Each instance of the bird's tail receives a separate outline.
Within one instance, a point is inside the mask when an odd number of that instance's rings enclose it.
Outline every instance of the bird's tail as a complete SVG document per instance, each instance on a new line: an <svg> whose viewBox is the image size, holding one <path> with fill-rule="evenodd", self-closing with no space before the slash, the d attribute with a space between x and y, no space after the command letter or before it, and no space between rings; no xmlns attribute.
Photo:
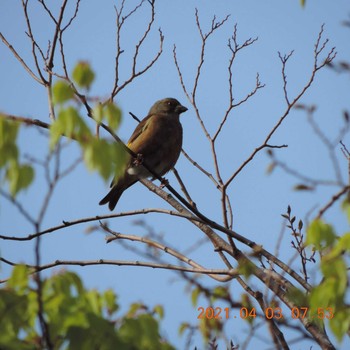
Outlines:
<svg viewBox="0 0 350 350"><path fill-rule="evenodd" d="M111 190L109 192L99 203L99 205L104 205L108 203L108 206L111 211L114 209L121 196L124 191L124 188L122 188L119 186L113 186Z"/></svg>

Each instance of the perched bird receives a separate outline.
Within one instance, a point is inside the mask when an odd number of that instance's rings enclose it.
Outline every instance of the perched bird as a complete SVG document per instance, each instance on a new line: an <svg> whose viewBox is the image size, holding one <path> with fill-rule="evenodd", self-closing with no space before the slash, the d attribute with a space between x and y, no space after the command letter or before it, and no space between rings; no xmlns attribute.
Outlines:
<svg viewBox="0 0 350 350"><path fill-rule="evenodd" d="M138 125L131 136L127 144L130 149L141 158L141 163L131 157L122 176L113 180L111 184L111 191L98 203L101 205L108 204L110 210L114 209L119 199L124 191L135 183L140 179L150 177L151 175L142 164L144 164L149 168L159 175L162 176L173 168L179 157L182 146L182 127L179 118L181 113L187 111L187 108L183 106L174 98L165 98L155 103L151 108L148 114Z"/></svg>

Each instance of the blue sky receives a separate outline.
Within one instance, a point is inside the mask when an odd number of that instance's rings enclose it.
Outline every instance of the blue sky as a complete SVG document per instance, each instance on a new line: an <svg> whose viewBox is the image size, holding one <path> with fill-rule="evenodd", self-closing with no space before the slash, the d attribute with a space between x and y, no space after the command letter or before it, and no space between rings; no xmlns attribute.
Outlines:
<svg viewBox="0 0 350 350"><path fill-rule="evenodd" d="M303 10L297 0L241 1L179 1L161 0L156 5L156 20L154 29L140 54L140 67L159 49L157 28L161 28L165 37L163 54L154 67L124 90L116 99L123 111L124 118L119 134L126 141L137 124L128 115L129 110L142 119L156 100L169 96L178 98L189 110L182 117L184 132L183 148L210 172L214 173L209 145L181 88L174 63L172 50L175 43L185 82L190 89L199 60L200 40L194 17L196 7L204 31L208 31L213 16L220 20L229 14L230 18L208 41L203 72L198 89L198 103L201 115L210 133L215 131L227 106L227 65L229 57L227 43L237 22L239 43L258 36L257 42L240 52L234 66L234 95L238 101L253 89L257 72L265 86L250 101L234 110L218 142L219 160L224 178L228 178L262 141L286 109L278 52L285 54L295 50L287 66L288 88L291 96L296 95L308 80L312 69L314 45L322 24L325 23L324 38L329 38L328 49L336 47L338 61L350 59L349 30L340 23L347 19L350 11L349 1L309 0ZM270 161L262 151L231 184L230 191L234 214L234 229L274 253L283 222L281 216L289 204L298 218L304 219L314 206L322 207L337 190L333 188L321 188L311 193L302 193L291 190L297 181L277 168L269 177L265 172ZM131 302L141 301L151 305L165 304L165 318L162 331L179 349L184 347L184 338L178 338L177 327L183 321L195 323L198 314L185 291L186 286L179 276L170 272L143 268L105 267L72 268L82 276L87 287L102 289L111 287L118 293L123 312ZM81 3L78 17L64 38L70 72L78 60L88 60L96 73L96 80L90 93L94 96L107 97L113 84L114 72L115 2L109 0L97 1L86 0ZM303 111L292 111L270 142L289 145L275 152L278 158L310 177L334 179L334 172L325 147L315 135ZM105 214L108 209L97 204L109 188L97 175L79 166L75 172L60 183L50 204L43 228L54 226L66 220ZM4 45L0 45L0 97L0 111L48 121L47 99L45 90L33 81ZM117 244L106 245L102 233L85 234L86 226L81 225L45 236L41 247L44 263L60 259L80 260L101 259L136 260L138 256ZM317 106L315 117L318 124L332 140L343 126L342 111L350 109L349 90L349 75L336 73L326 68L318 73L314 84L300 102ZM201 211L221 223L220 195L211 182L181 156L176 166ZM33 68L30 43L24 32L25 28L20 1L3 0L0 5L0 31ZM188 223L175 218L155 214L139 217L164 236L165 241L180 250L185 250L204 237ZM146 5L126 24L122 37L122 45L125 50L121 78L128 78L133 48L146 27L149 11ZM116 211L126 211L146 207L169 207L138 183L123 194ZM0 227L2 233L21 235L32 233L32 229L9 203L0 198ZM30 11L34 31L40 44L46 46L53 33L52 26L36 2L31 0ZM26 127L21 133L21 152L44 157L48 142L35 131ZM10 260L34 262L34 255L32 243L1 242L1 253ZM42 174L38 173L33 187L19 197L35 216L46 190ZM222 268L222 263L207 242L191 253L191 257L209 268ZM135 225L135 218L127 217L108 221L112 228L123 233L146 235L145 229ZM342 233L349 227L336 204L325 216ZM228 320L226 326L235 342L248 327L242 320ZM285 232L279 255L287 261L294 253L290 247L290 236ZM65 153L64 164L70 164L79 154L73 145ZM233 281L230 286L233 296L238 299L243 290ZM347 165L338 147L342 175L346 178ZM9 268L1 265L1 278L8 276ZM215 285L207 277L199 279L206 286ZM173 174L166 177L178 189ZM350 147L350 138L348 134L343 141ZM128 9L137 2L126 1ZM48 1L56 12L54 2ZM258 340L255 346L263 346ZM197 340L199 348L203 345Z"/></svg>

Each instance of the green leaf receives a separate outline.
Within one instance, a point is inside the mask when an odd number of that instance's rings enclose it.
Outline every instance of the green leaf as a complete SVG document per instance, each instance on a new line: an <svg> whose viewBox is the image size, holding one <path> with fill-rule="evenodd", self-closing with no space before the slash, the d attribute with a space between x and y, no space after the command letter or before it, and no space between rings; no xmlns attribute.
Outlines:
<svg viewBox="0 0 350 350"><path fill-rule="evenodd" d="M108 124L113 130L117 130L120 124L122 114L120 108L113 103L107 103L107 105L105 107L107 120Z"/></svg>
<svg viewBox="0 0 350 350"><path fill-rule="evenodd" d="M186 329L187 329L192 327L187 323L183 322L185 323L181 323L181 324L178 331L180 336L181 335L182 335Z"/></svg>
<svg viewBox="0 0 350 350"><path fill-rule="evenodd" d="M20 175L19 182L18 186L19 190L27 188L32 182L34 178L34 170L31 166L27 164L24 164L20 166Z"/></svg>
<svg viewBox="0 0 350 350"><path fill-rule="evenodd" d="M127 313L127 317L135 317L140 310L145 310L145 308L144 304L140 303L134 303L132 304L131 304L128 312Z"/></svg>
<svg viewBox="0 0 350 350"><path fill-rule="evenodd" d="M11 196L15 196L19 191L28 187L32 182L34 178L34 170L31 166L26 164L22 165L18 164L17 162L11 161L10 165L7 170L6 177L9 182Z"/></svg>
<svg viewBox="0 0 350 350"><path fill-rule="evenodd" d="M94 119L97 123L101 123L105 117L109 126L115 131L119 128L121 122L122 116L121 110L120 109L117 105L112 102L109 102L103 105L100 103L96 104L96 105L93 110L92 114Z"/></svg>
<svg viewBox="0 0 350 350"><path fill-rule="evenodd" d="M192 290L191 297L192 305L195 306L196 306L198 301L198 297L199 297L201 293L201 289L197 287Z"/></svg>
<svg viewBox="0 0 350 350"><path fill-rule="evenodd" d="M18 340L18 335L24 325L26 325L28 319L27 317L28 299L25 295L21 295L18 293L10 289L0 289L0 312L2 319L0 323L0 339L1 349L27 349L26 347L22 347L22 341Z"/></svg>
<svg viewBox="0 0 350 350"><path fill-rule="evenodd" d="M337 246L339 250L350 251L350 232L346 233L338 240Z"/></svg>
<svg viewBox="0 0 350 350"><path fill-rule="evenodd" d="M19 129L19 123L12 121L7 120L4 118L0 117L0 168L5 166L7 164L12 161L17 161L19 153L16 145L16 141Z"/></svg>
<svg viewBox="0 0 350 350"><path fill-rule="evenodd" d="M164 309L162 305L156 305L153 309L154 313L158 314L161 320L162 319L164 318Z"/></svg>
<svg viewBox="0 0 350 350"><path fill-rule="evenodd" d="M28 279L29 272L29 268L24 265L18 265L13 268L13 270L11 276L6 285L14 289L19 293L21 294L25 291L26 291L28 287L29 277Z"/></svg>
<svg viewBox="0 0 350 350"><path fill-rule="evenodd" d="M339 342L341 342L343 338L346 334L350 327L350 311L349 307L343 306L345 307L339 308L338 307L334 313L334 317L329 321L330 327L332 331L336 337Z"/></svg>
<svg viewBox="0 0 350 350"><path fill-rule="evenodd" d="M73 98L74 96L74 92L70 85L65 81L61 80L58 80L54 85L52 90L53 96L53 103L56 104L62 104L67 101Z"/></svg>
<svg viewBox="0 0 350 350"><path fill-rule="evenodd" d="M89 143L84 146L84 160L89 170L97 170L101 176L106 180L112 175L119 176L123 173L126 165L127 158L127 154L121 144L113 142L109 142L103 139L91 139Z"/></svg>
<svg viewBox="0 0 350 350"><path fill-rule="evenodd" d="M79 87L89 89L95 77L95 75L88 62L84 61L80 61L75 67L72 74L74 81L77 83Z"/></svg>
<svg viewBox="0 0 350 350"><path fill-rule="evenodd" d="M310 305L310 314L315 315L319 313L320 309L322 314L326 309L331 309L333 314L336 315L339 310L342 310L346 307L344 303L347 286L347 267L341 256L331 261L324 258L321 265L321 269L324 275L324 278L321 284L312 290L309 297ZM314 317L315 320L322 324L323 318L322 316L320 320Z"/></svg>
<svg viewBox="0 0 350 350"><path fill-rule="evenodd" d="M137 319L131 318L126 318L120 328L119 334L124 342L130 345L134 345L130 348L134 348L140 350L157 349L161 349L159 342L159 335L158 324L152 316L148 314L141 314Z"/></svg>
<svg viewBox="0 0 350 350"><path fill-rule="evenodd" d="M350 232L348 233L346 233L341 237L340 238L334 247L324 258L329 259L333 259L341 255L345 252L348 251L349 253L350 249Z"/></svg>
<svg viewBox="0 0 350 350"><path fill-rule="evenodd" d="M93 118L98 124L102 123L104 115L103 112L103 107L102 103L97 103L93 109L92 114Z"/></svg>
<svg viewBox="0 0 350 350"><path fill-rule="evenodd" d="M77 110L74 107L70 106L60 110L57 118L52 124L50 128L50 146L51 150L55 146L63 134L68 138L75 139L82 144L88 142L92 136L91 131L80 116Z"/></svg>
<svg viewBox="0 0 350 350"><path fill-rule="evenodd" d="M85 295L88 301L89 309L94 313L97 315L101 315L102 309L102 305L100 296L97 290L91 290L87 292L86 293Z"/></svg>
<svg viewBox="0 0 350 350"><path fill-rule="evenodd" d="M336 239L336 235L331 225L325 223L320 219L315 219L310 225L307 230L306 245L314 245L317 250L322 250L333 245Z"/></svg>
<svg viewBox="0 0 350 350"><path fill-rule="evenodd" d="M18 133L20 124L18 122L10 120L6 120L6 117L0 117L0 149L4 144L8 143L12 143L16 140Z"/></svg>
<svg viewBox="0 0 350 350"><path fill-rule="evenodd" d="M108 314L111 315L119 309L119 307L117 303L116 302L117 297L113 290L109 289L104 292L103 297Z"/></svg>
<svg viewBox="0 0 350 350"><path fill-rule="evenodd" d="M344 260L341 256L334 258L328 260L326 255L322 260L321 265L321 269L325 279L324 283L330 285L333 290L334 297L344 294L347 286L347 267Z"/></svg>
<svg viewBox="0 0 350 350"><path fill-rule="evenodd" d="M0 168L5 166L6 164L11 162L12 161L17 161L18 157L19 154L18 149L15 143L10 143L3 145L0 149L0 156L1 154L0 161Z"/></svg>
<svg viewBox="0 0 350 350"><path fill-rule="evenodd" d="M350 198L348 197L343 201L342 206L342 208L344 212L345 213L349 224L350 224Z"/></svg>
<svg viewBox="0 0 350 350"><path fill-rule="evenodd" d="M302 7L305 7L306 0L300 0L300 3Z"/></svg>
<svg viewBox="0 0 350 350"><path fill-rule="evenodd" d="M16 144L19 128L19 123L0 118L0 167L5 167L5 178L9 185L11 195L14 196L20 191L28 187L32 182L34 178L34 170L29 164L19 164L19 152Z"/></svg>

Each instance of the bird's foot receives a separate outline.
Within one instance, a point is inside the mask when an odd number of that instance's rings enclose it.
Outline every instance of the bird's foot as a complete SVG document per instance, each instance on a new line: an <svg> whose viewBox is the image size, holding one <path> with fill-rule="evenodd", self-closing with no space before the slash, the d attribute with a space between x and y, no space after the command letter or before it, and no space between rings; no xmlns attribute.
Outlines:
<svg viewBox="0 0 350 350"><path fill-rule="evenodd" d="M133 162L134 165L137 166L142 165L144 161L144 158L142 154L138 153L136 157Z"/></svg>
<svg viewBox="0 0 350 350"><path fill-rule="evenodd" d="M166 178L162 178L160 186L160 188L163 188L167 186L168 184L169 186L169 182Z"/></svg>

